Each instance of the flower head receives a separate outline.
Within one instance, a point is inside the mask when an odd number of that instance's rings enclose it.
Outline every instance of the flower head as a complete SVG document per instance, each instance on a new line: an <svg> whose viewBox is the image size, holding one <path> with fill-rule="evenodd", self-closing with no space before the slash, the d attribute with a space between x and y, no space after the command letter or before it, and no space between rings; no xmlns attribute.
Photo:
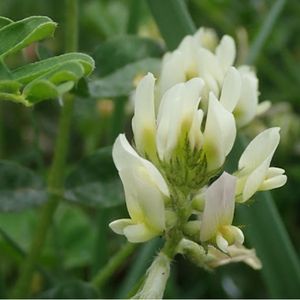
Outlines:
<svg viewBox="0 0 300 300"><path fill-rule="evenodd" d="M261 268L261 264L253 249L247 249L243 246L244 236L240 228L232 224L235 210L235 202L245 202L257 191L270 189L282 186L287 179L283 169L270 167L271 160L279 142L279 128L267 129L250 142L239 160L238 169L233 175L223 172L227 157L233 148L238 128L247 125L266 105L258 105L258 82L255 72L248 66L233 67L237 50L232 37L224 36L219 43L214 32L208 29L201 28L195 35L185 37L177 49L173 52L167 53L163 58L161 74L157 84L151 72L142 78L137 86L135 94L135 109L132 121L133 139L133 148L128 142L124 135L119 135L113 147L113 157L124 187L127 208L130 218L116 220L109 225L117 233L125 235L130 242L143 242L159 235L165 236L168 244L166 249L167 267L174 254L181 253L188 257L195 263L206 268L213 268L231 262L243 261L255 269ZM149 282L164 287L166 281L157 281L156 267L161 271L161 265L154 264L154 271L148 274L149 281L145 282L146 292L142 289L142 295L153 295Z"/></svg>

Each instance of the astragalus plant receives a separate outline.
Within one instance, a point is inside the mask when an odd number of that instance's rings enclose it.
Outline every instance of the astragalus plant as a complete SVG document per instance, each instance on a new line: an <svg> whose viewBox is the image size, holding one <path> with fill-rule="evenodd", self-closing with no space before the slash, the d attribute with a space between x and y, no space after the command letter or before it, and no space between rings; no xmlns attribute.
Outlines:
<svg viewBox="0 0 300 300"><path fill-rule="evenodd" d="M232 224L236 202L245 203L258 191L274 189L284 185L287 179L282 168L270 167L272 157L280 141L279 128L275 127L264 130L250 142L237 162L238 166L235 172L230 174L226 171L225 164L234 144L239 128L249 124L257 114L268 107L266 103L258 104L258 80L254 71L250 66L234 66L236 51L234 40L229 36L224 36L219 43L215 34L211 29L200 28L195 35L185 37L176 50L165 55L162 62L161 72L157 81L150 72L139 82L135 94L135 108L132 126L134 138L131 144L123 134L119 135L113 147L113 158L123 183L129 217L114 221L109 225L113 231L126 236L129 242L136 243L145 242L160 235L166 242L148 270L144 281L135 298L162 298L169 274L171 262L177 254L182 254L198 266L209 269L231 262L243 261L255 269L261 268L261 263L254 250L243 247L244 237L240 224Z"/></svg>

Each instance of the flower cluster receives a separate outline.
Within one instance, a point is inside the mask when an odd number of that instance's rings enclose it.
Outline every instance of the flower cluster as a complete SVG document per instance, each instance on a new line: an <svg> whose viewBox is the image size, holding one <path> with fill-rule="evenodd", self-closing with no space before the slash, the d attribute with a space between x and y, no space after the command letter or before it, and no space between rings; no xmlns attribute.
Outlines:
<svg viewBox="0 0 300 300"><path fill-rule="evenodd" d="M258 102L258 81L254 72L249 66L234 67L235 53L235 43L231 37L225 35L218 44L215 33L211 30L202 28L194 35L185 37L179 46L174 52L166 54L163 59L161 73L157 85L153 75L149 73L138 84L135 94L135 109L132 124L134 142L132 147L123 133L118 136L113 149L113 158L124 186L127 207L130 218L116 220L109 225L116 233L125 235L130 242L144 242L156 236L164 236L173 247L172 254L181 253L203 267L211 268L233 261L243 261L255 268L260 268L260 263L253 250L243 247L244 237L240 227L232 225L236 202L246 202L258 191L268 190L285 185L286 179L283 169L270 167L271 160L280 140L279 128L271 128L262 132L251 141L239 159L237 170L231 175L223 170L226 158L233 148L238 128L249 123L262 108Z"/></svg>

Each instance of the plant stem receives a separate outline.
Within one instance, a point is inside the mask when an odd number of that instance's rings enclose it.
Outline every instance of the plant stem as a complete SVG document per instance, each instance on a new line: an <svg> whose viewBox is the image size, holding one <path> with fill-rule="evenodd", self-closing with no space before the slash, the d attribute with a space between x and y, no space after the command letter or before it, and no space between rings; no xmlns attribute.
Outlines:
<svg viewBox="0 0 300 300"><path fill-rule="evenodd" d="M95 287L100 288L101 288L114 273L127 257L133 253L137 246L137 244L133 244L128 242L108 261L107 265L98 272L92 281L92 283Z"/></svg>
<svg viewBox="0 0 300 300"><path fill-rule="evenodd" d="M25 260L21 270L20 276L18 280L13 294L13 298L20 298L29 296L30 286L34 270L43 248L49 228L50 228L54 214L63 193L64 180L64 173L66 162L66 158L68 150L68 146L72 115L73 111L73 96L67 94L64 98L64 104L62 108L59 124L58 132L52 165L50 169L48 184L48 189L50 196L47 203L42 207L39 215L37 228L29 249L28 255ZM66 23L65 48L66 52L76 51L77 47L78 31L77 27L78 11L78 4L77 0L66 0L65 4L66 14Z"/></svg>

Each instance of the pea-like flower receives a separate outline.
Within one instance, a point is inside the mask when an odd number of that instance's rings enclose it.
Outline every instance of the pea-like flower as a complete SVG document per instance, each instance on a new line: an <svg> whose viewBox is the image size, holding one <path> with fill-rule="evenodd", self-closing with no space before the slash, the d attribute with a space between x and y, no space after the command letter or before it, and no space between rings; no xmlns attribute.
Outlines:
<svg viewBox="0 0 300 300"><path fill-rule="evenodd" d="M121 219L114 221L109 225L113 231L119 234L124 234L130 242L143 242L163 233L165 226L165 210L164 203L169 196L168 188L161 174L151 162L140 157L131 146L125 137L122 133L117 139L113 148L113 158L123 184L125 192L126 204L130 217L131 218Z"/></svg>
<svg viewBox="0 0 300 300"><path fill-rule="evenodd" d="M198 189L207 183L209 179L217 173L222 166L234 143L236 132L235 120L232 113L225 109L212 93L210 93L206 121L203 125L204 111L199 107L204 86L203 79L195 78L183 83L176 84L165 92L159 104L157 116L155 112L155 78L149 73L139 83L135 96L135 112L132 123L136 147L140 155L152 160L158 167L163 169L171 181L170 176L178 183L188 184L185 179L189 178L192 189Z"/></svg>
<svg viewBox="0 0 300 300"><path fill-rule="evenodd" d="M235 68L234 65L236 54L236 48L234 40L228 35L223 36L219 44L217 43L216 34L213 35L211 30L201 28L192 36L186 36L175 50L164 55L159 83L159 89L161 96L168 89L175 84L186 81L195 77L201 78L206 83L202 95L202 106L206 108L206 101L210 92L213 92L227 110L233 113L238 127L244 126L251 122L257 114L261 113L269 107L265 101L259 104L258 99L259 94L258 87L258 80L253 69L246 65Z"/></svg>
<svg viewBox="0 0 300 300"><path fill-rule="evenodd" d="M235 243L243 244L244 238L242 231L237 227L232 225L235 205L235 198L236 178L228 173L224 172L216 181L209 186L205 193L205 205L203 215L201 219L200 236L200 240L203 242L210 241L215 244L224 252L228 252L228 246Z"/></svg>
<svg viewBox="0 0 300 300"><path fill-rule="evenodd" d="M238 177L236 193L238 202L245 202L253 196L255 192L277 188L282 186L286 183L287 179L283 169L279 168L270 167L270 164L275 151L279 143L280 137L279 132L281 128L276 127L272 128L269 128L258 135L252 140L244 151L240 158L236 175Z"/></svg>

